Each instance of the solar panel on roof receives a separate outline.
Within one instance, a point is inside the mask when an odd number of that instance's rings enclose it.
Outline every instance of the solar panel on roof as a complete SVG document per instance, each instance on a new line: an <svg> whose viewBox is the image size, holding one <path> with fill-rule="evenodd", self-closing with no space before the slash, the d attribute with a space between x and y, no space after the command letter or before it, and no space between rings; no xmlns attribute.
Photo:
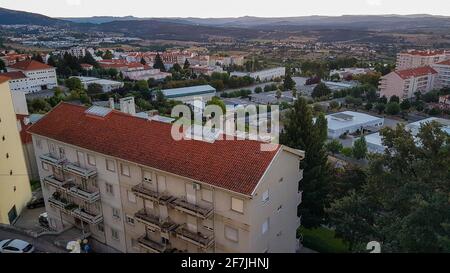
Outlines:
<svg viewBox="0 0 450 273"><path fill-rule="evenodd" d="M112 109L104 107L97 106L93 106L89 108L84 112L87 114L93 115L101 117L104 117L109 114L112 110Z"/></svg>

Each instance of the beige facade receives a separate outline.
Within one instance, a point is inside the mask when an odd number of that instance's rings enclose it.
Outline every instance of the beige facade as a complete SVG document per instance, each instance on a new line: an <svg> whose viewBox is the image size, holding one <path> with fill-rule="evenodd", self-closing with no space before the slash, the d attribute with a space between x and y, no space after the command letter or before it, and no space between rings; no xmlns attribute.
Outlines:
<svg viewBox="0 0 450 273"><path fill-rule="evenodd" d="M297 207L301 200L301 194L298 190L298 183L302 178L302 173L299 169L299 164L302 154L287 147L280 149L251 196L247 196L152 168L94 152L34 135L33 138L45 199L51 227L57 230L73 225L90 233L93 238L119 251L135 253L150 252L294 252L297 246L296 230L300 223L297 213ZM83 209L90 216L86 217L76 209L72 212L73 204Z"/></svg>
<svg viewBox="0 0 450 273"><path fill-rule="evenodd" d="M380 88L380 96L384 96L389 98L395 95L400 98L400 100L412 98L416 92L425 93L429 92L434 88L435 80L437 75L436 71L425 71L422 73L413 74L409 73L402 73L405 71L412 71L410 70L403 70L401 71L395 71L388 74L382 77L380 83L379 90ZM421 68L417 68L415 69L429 70L423 67Z"/></svg>
<svg viewBox="0 0 450 273"><path fill-rule="evenodd" d="M31 190L21 142L17 126L17 122L8 82L6 78L0 77L0 168L0 223L6 224L10 224L14 221L31 198Z"/></svg>
<svg viewBox="0 0 450 273"><path fill-rule="evenodd" d="M440 62L450 59L450 51L419 51L411 50L411 51L399 53L397 54L396 69L399 70L410 69L419 67L428 66Z"/></svg>

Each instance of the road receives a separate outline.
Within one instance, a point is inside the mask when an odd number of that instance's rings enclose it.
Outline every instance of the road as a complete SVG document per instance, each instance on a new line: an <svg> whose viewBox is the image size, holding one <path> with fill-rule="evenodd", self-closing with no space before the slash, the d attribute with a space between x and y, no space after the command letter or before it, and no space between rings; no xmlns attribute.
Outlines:
<svg viewBox="0 0 450 273"><path fill-rule="evenodd" d="M38 253L64 253L68 251L66 251L60 248L53 244L53 242L51 238L46 239L40 238L34 238L17 232L8 230L0 229L0 242L1 240L10 239L18 239L26 241L34 245L35 247L35 252Z"/></svg>

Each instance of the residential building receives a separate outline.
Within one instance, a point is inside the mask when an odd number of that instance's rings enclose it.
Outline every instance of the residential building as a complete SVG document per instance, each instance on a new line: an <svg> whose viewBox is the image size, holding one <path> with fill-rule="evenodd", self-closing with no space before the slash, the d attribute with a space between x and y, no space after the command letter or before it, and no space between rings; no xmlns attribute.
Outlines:
<svg viewBox="0 0 450 273"><path fill-rule="evenodd" d="M95 107L87 108L82 106L61 103L29 129L34 143L50 225L57 230L74 225L89 232L92 238L122 252L295 252L297 246L296 229L301 223L296 211L302 195L298 188L298 182L303 178L298 166L305 153L280 145L275 145L273 151L261 151L261 142L248 140L184 140L176 141L171 136L172 124L135 117L112 109Z"/></svg>
<svg viewBox="0 0 450 273"><path fill-rule="evenodd" d="M345 79L350 76L357 75L361 75L366 74L372 71L371 69L367 68L358 68L352 67L354 68L344 68L332 70L330 71L329 75L332 76L336 74L340 76L338 77L341 79Z"/></svg>
<svg viewBox="0 0 450 273"><path fill-rule="evenodd" d="M222 73L223 71L222 67L218 66L205 66L196 65L188 67L193 71L191 72L198 74L202 74L210 76L215 72Z"/></svg>
<svg viewBox="0 0 450 273"><path fill-rule="evenodd" d="M198 100L206 102L212 99L216 94L216 89L209 85L202 85L198 86L185 87L181 88L165 89L161 90L164 95L167 99L182 101L182 102L187 103L193 104L193 101Z"/></svg>
<svg viewBox="0 0 450 273"><path fill-rule="evenodd" d="M78 46L74 47L72 47L67 49L61 50L57 52L54 52L55 55L62 55L66 54L66 53L75 57L80 58L84 57L86 54L86 48Z"/></svg>
<svg viewBox="0 0 450 273"><path fill-rule="evenodd" d="M24 153L24 157L28 174L30 179L36 181L40 179L38 169L36 158L34 152L34 147L32 141L31 135L26 130L32 125L33 121L31 120L29 115L16 114L17 122L17 126L19 131L22 147ZM40 119L40 118L34 121L34 122Z"/></svg>
<svg viewBox="0 0 450 273"><path fill-rule="evenodd" d="M395 95L401 99L401 100L405 99L412 98L416 92L425 93L431 91L434 87L435 80L437 76L438 72L430 66L425 66L411 69L403 70L398 70L390 73L382 77L380 83L379 90L380 88L380 95L389 98Z"/></svg>
<svg viewBox="0 0 450 273"><path fill-rule="evenodd" d="M343 111L335 114L325 115L328 123L328 137L333 139L338 138L342 135L346 134L350 134L354 133L358 131L377 131L382 128L384 122L384 118L381 118L362 113L350 111Z"/></svg>
<svg viewBox="0 0 450 273"><path fill-rule="evenodd" d="M9 78L0 76L0 150L1 154L0 159L0 224L11 224L15 221L31 198L31 191L29 178L25 162L24 155L22 148L21 140L17 126L17 121L12 100L11 93L8 82Z"/></svg>
<svg viewBox="0 0 450 273"><path fill-rule="evenodd" d="M43 90L51 89L58 86L57 85L56 69L54 67L32 60L24 60L26 61L18 62L7 67L7 73L0 74L0 75L10 78L9 84L12 92L18 91L26 93L25 94L37 92Z"/></svg>
<svg viewBox="0 0 450 273"><path fill-rule="evenodd" d="M90 64L83 63L80 64L82 68L83 69L87 71L89 71L93 70L94 66Z"/></svg>
<svg viewBox="0 0 450 273"><path fill-rule="evenodd" d="M270 81L276 78L279 78L284 77L286 72L285 67L278 67L276 68L268 69L255 72L232 72L231 71L230 76L236 76L240 77L247 76L251 77L255 79L259 79L261 81Z"/></svg>
<svg viewBox="0 0 450 273"><path fill-rule="evenodd" d="M437 71L437 76L435 80L434 87L434 88L439 89L447 87L450 87L450 60L445 60L447 61L440 62L432 65L433 69Z"/></svg>
<svg viewBox="0 0 450 273"><path fill-rule="evenodd" d="M439 97L439 104L440 104L445 107L450 107L450 95L443 95Z"/></svg>
<svg viewBox="0 0 450 273"><path fill-rule="evenodd" d="M410 51L398 53L397 55L396 70L403 70L427 66L450 59L450 51L440 50L427 50L423 51L415 50L408 50Z"/></svg>
<svg viewBox="0 0 450 273"><path fill-rule="evenodd" d="M103 79L92 77L88 77L74 76L74 78L76 78L80 79L80 80L86 90L91 84L98 84L102 86L103 93L104 92L109 92L116 89L123 87L124 83L122 82Z"/></svg>

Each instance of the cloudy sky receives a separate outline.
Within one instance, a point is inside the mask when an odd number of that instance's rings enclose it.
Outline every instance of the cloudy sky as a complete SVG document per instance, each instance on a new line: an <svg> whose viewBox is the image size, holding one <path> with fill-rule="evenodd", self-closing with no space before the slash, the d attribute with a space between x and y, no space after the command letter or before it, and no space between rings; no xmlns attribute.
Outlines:
<svg viewBox="0 0 450 273"><path fill-rule="evenodd" d="M444 0L323 0L192 0L170 0L166 1L146 0L40 0L0 0L0 7L38 13L54 17L82 17L107 15L112 16L122 16L131 15L139 17L232 17L246 16L275 17L313 15L319 15L368 14L417 14L450 15L450 0Z"/></svg>

